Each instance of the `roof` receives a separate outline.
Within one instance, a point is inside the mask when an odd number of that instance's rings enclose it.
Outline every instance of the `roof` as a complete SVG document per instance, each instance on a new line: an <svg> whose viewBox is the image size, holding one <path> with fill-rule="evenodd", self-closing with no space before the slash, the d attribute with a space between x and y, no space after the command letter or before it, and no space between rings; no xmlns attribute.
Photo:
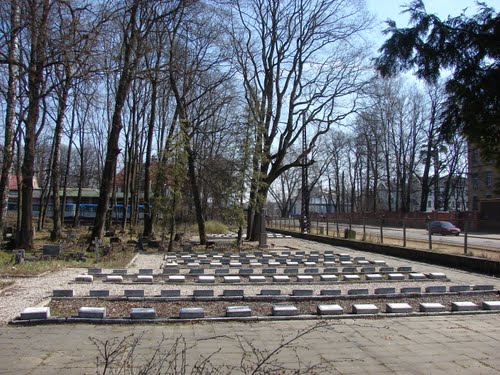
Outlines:
<svg viewBox="0 0 500 375"><path fill-rule="evenodd" d="M17 175L14 175L10 174L8 178L9 178L8 184L9 188L9 190L13 191L17 191L18 189L18 182ZM39 185L36 176L33 176L33 189L39 189Z"/></svg>

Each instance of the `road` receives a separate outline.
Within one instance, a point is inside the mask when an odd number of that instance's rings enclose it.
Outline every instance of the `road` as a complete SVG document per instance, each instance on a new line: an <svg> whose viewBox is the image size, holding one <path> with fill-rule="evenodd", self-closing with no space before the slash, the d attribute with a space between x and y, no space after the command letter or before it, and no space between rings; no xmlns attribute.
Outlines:
<svg viewBox="0 0 500 375"><path fill-rule="evenodd" d="M500 252L500 234L492 234L468 233L467 238L467 246L473 248L481 248ZM465 237L462 232L459 236L450 236L432 235L432 242L436 244L447 244L462 247L464 246ZM424 229L406 228L406 237L407 241L415 241L428 242L429 238L428 232ZM384 238L392 238L403 241L403 228L389 227L383 227L383 234ZM380 226L365 225L366 235L378 239L380 236ZM312 230L317 230L318 227L323 227L323 233L327 234L327 223L313 221L311 226ZM289 225L299 227L299 220L282 220L282 229L288 228ZM358 238L363 232L363 226L352 224L351 229L357 232ZM328 234L333 234L337 229L335 223L331 222L328 225ZM350 228L348 223L339 223L339 232L342 234L346 228ZM279 227L279 222L273 221L274 226Z"/></svg>

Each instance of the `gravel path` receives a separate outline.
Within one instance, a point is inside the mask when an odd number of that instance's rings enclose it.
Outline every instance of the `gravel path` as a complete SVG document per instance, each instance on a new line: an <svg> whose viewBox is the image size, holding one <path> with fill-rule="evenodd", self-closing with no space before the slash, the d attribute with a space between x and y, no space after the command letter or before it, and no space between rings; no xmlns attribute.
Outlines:
<svg viewBox="0 0 500 375"><path fill-rule="evenodd" d="M3 276L0 280L5 281L14 281L13 285L1 291L0 292L0 325L5 324L20 314L25 308L46 305L52 293L53 289L67 289L70 281L77 275L87 270L75 268L71 268L35 277L18 277L12 278Z"/></svg>

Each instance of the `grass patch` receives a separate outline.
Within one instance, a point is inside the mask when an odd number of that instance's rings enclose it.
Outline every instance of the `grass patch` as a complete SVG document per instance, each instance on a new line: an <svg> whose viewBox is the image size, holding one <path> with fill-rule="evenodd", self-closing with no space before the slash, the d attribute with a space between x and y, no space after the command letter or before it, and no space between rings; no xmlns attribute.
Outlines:
<svg viewBox="0 0 500 375"><path fill-rule="evenodd" d="M205 222L205 227L206 233L217 234L224 234L228 232L229 230L228 226L221 222L212 220L210 220ZM192 228L192 232L197 233L198 228L195 224Z"/></svg>
<svg viewBox="0 0 500 375"><path fill-rule="evenodd" d="M7 276L34 276L42 274L48 272L53 272L65 267L64 261L59 261L55 260L53 261L33 261L27 262L20 264L9 263L0 267L0 275Z"/></svg>
<svg viewBox="0 0 500 375"><path fill-rule="evenodd" d="M62 259L53 259L47 260L35 259L19 264L15 264L14 260L15 258L14 254L9 252L0 251L0 275L5 276L34 276L49 272L54 272L64 268L74 267L75 268L99 267L106 268L121 268L126 266L135 255L134 250L125 248L125 251L116 251L101 258L99 262L96 262L94 254L87 252L85 261L68 260ZM26 257L33 257L33 254L27 252Z"/></svg>

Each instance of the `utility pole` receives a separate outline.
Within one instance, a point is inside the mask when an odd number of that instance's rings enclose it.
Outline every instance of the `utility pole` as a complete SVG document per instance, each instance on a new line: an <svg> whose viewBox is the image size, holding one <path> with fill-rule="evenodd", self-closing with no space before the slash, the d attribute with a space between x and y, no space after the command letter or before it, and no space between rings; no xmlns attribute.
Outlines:
<svg viewBox="0 0 500 375"><path fill-rule="evenodd" d="M309 207L309 200L308 177L308 169L307 146L307 139L306 128L305 113L303 113L303 124L302 155L302 191L301 214L301 220L300 224L302 233L310 233Z"/></svg>

